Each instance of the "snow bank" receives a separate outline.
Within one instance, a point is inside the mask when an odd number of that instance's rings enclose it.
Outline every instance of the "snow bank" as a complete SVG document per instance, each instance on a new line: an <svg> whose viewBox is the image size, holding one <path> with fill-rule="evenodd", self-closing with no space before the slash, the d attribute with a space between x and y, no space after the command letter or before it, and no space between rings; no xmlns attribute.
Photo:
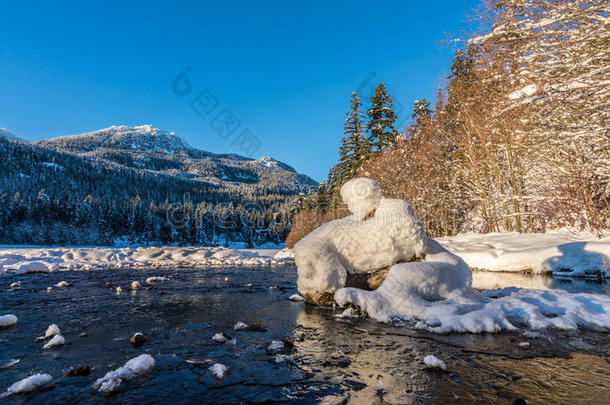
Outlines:
<svg viewBox="0 0 610 405"><path fill-rule="evenodd" d="M1 397L6 397L14 394L31 392L41 388L47 385L52 381L52 377L48 374L36 374L21 380L11 385L7 390Z"/></svg>
<svg viewBox="0 0 610 405"><path fill-rule="evenodd" d="M41 272L45 273L51 270L50 266L40 261L32 261L34 262L17 263L14 267L17 274L37 273Z"/></svg>
<svg viewBox="0 0 610 405"><path fill-rule="evenodd" d="M294 263L290 251L243 249L239 250L220 247L186 247L108 248L97 247L83 248L12 248L4 246L0 250L0 272L20 274L36 272L46 272L58 270L87 270L99 268L152 267L190 267L197 268L211 266L263 266L289 264Z"/></svg>
<svg viewBox="0 0 610 405"><path fill-rule="evenodd" d="M402 261L408 261L425 254L425 234L423 228L414 215L412 207L404 200L382 198L379 186L373 179L358 178L346 182L341 189L341 195L353 215L329 222L319 227L297 242L293 250L298 272L297 287L302 294L315 294L335 291L344 286L348 274L361 273L370 273ZM364 220L374 212L370 219Z"/></svg>
<svg viewBox="0 0 610 405"><path fill-rule="evenodd" d="M530 271L534 273L551 273L555 275L584 277L591 273L599 272L603 274L610 272L610 233L603 234L601 239L587 232L572 232L564 229L540 234L499 233L481 234L468 233L450 237L437 238L438 242L451 252L461 257L470 267L483 270L515 272L524 271Z"/></svg>
<svg viewBox="0 0 610 405"><path fill-rule="evenodd" d="M4 315L0 316L0 327L4 327L11 326L17 323L18 319L15 315L11 314L6 314L8 315Z"/></svg>
<svg viewBox="0 0 610 405"><path fill-rule="evenodd" d="M107 393L115 391L120 385L124 381L145 373L153 369L155 362L152 356L148 354L143 354L126 362L125 365L115 370L109 372L103 377L98 379L93 385L93 389L99 390L100 392Z"/></svg>
<svg viewBox="0 0 610 405"><path fill-rule="evenodd" d="M342 306L349 304L358 306L373 318L381 322L407 321L415 328L437 333L464 332L476 333L509 330L536 330L550 328L565 330L591 329L598 330L610 330L610 297L596 294L578 294L522 289L512 287L481 292L471 288L471 273L463 260L446 250L436 241L429 239L426 261L399 264L392 267L383 283L377 290L367 291L354 288L342 288L333 295L338 304Z"/></svg>

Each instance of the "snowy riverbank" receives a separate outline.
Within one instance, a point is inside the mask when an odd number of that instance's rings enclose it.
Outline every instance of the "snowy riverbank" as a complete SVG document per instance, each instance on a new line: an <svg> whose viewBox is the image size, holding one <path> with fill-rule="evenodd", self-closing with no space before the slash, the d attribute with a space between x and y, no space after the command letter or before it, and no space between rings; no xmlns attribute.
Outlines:
<svg viewBox="0 0 610 405"><path fill-rule="evenodd" d="M92 247L80 248L12 248L4 247L0 248L0 272L21 274L35 272L49 272L59 270L79 270L146 267L190 267L197 268L211 266L263 266L287 264L293 263L292 255L282 250L272 249L232 249L221 247L181 247L163 246L165 247L113 248Z"/></svg>
<svg viewBox="0 0 610 405"><path fill-rule="evenodd" d="M588 274L610 273L610 232L605 232L600 239L589 233L562 230L539 234L498 233L486 234L465 234L437 239L446 249L462 258L471 268L491 271L551 273L555 275L584 277ZM295 263L290 249L233 249L221 247L173 247L105 248L97 247L75 248L45 248L0 246L0 272L13 273L22 273L39 271L104 269L128 267L192 267L197 268L211 266L261 266L290 264Z"/></svg>
<svg viewBox="0 0 610 405"><path fill-rule="evenodd" d="M498 233L482 234L467 233L451 237L437 238L438 242L449 251L459 256L473 269L510 272L530 272L534 274L553 273L553 275L583 277L610 273L610 232L606 231L599 238L589 232L574 232L567 230L558 230L540 234Z"/></svg>

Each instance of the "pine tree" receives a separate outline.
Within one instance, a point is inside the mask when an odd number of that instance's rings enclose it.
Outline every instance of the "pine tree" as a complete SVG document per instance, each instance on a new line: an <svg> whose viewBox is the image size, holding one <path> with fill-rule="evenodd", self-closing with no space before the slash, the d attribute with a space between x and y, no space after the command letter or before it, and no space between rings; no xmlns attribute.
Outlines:
<svg viewBox="0 0 610 405"><path fill-rule="evenodd" d="M344 134L343 143L340 152L340 162L343 168L342 184L343 183L353 178L361 164L370 156L371 148L368 140L364 135L364 129L362 123L364 119L364 114L360 111L361 103L357 93L352 92L352 97L350 110L347 114L347 118L344 125Z"/></svg>
<svg viewBox="0 0 610 405"><path fill-rule="evenodd" d="M382 82L380 82L371 98L371 106L367 112L369 119L366 129L370 132L369 139L370 146L376 152L382 151L396 144L398 132L393 127L397 115L392 111L392 102L391 98Z"/></svg>
<svg viewBox="0 0 610 405"><path fill-rule="evenodd" d="M416 136L422 129L430 120L432 116L432 111L430 108L430 103L425 98L420 100L416 100L414 103L414 111L411 117L413 121L413 125L409 128L409 132L411 136Z"/></svg>
<svg viewBox="0 0 610 405"><path fill-rule="evenodd" d="M359 97L356 92L352 92L350 110L346 113L347 117L344 124L344 134L339 152L339 161L329 172L327 184L328 204L330 209L334 209L341 200L339 191L342 185L353 178L356 174L358 169L361 165L370 155L370 144L364 134L363 122L364 116L360 109L362 104Z"/></svg>

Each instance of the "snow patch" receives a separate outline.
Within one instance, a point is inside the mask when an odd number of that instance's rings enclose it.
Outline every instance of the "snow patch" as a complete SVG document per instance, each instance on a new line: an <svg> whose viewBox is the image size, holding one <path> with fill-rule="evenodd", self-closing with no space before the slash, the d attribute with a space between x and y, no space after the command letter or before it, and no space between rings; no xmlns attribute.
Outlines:
<svg viewBox="0 0 610 405"><path fill-rule="evenodd" d="M43 349L48 350L48 349L52 349L57 347L62 346L65 344L65 340L63 336L59 334L57 334L48 342L43 346Z"/></svg>
<svg viewBox="0 0 610 405"><path fill-rule="evenodd" d="M220 363L216 363L210 367L209 370L215 378L220 379L222 379L226 373L228 369L228 367Z"/></svg>
<svg viewBox="0 0 610 405"><path fill-rule="evenodd" d="M47 329L45 332L45 338L50 338L54 336L62 334L61 333L59 327L55 324L51 324Z"/></svg>
<svg viewBox="0 0 610 405"><path fill-rule="evenodd" d="M23 379L13 384L8 388L6 392L2 394L2 397L6 397L14 394L31 392L39 389L49 384L52 380L51 375L47 374L36 374L29 377Z"/></svg>
<svg viewBox="0 0 610 405"><path fill-rule="evenodd" d="M11 314L6 314L8 315L4 315L0 316L0 327L6 327L11 326L17 323L18 319L15 315Z"/></svg>
<svg viewBox="0 0 610 405"><path fill-rule="evenodd" d="M423 361L425 365L426 369L433 370L446 370L446 366L444 362L433 355L427 355L423 360Z"/></svg>
<svg viewBox="0 0 610 405"><path fill-rule="evenodd" d="M154 358L148 354L143 354L126 362L125 365L115 370L108 372L105 376L98 379L93 385L93 389L98 390L103 393L109 393L115 391L120 385L124 381L146 373L152 370L155 364Z"/></svg>

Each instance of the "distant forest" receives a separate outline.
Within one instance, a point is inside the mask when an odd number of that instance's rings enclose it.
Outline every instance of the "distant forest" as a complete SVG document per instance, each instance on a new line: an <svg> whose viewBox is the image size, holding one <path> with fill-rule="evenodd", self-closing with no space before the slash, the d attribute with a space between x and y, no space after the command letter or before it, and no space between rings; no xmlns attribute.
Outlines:
<svg viewBox="0 0 610 405"><path fill-rule="evenodd" d="M243 241L248 246L254 246L267 242L282 243L289 230L292 205L297 189L268 188L254 184L225 186L126 166L93 157L85 157L27 143L13 142L0 137L0 244L70 245L113 244L118 237L132 243L156 242L166 244L225 245L232 241Z"/></svg>

